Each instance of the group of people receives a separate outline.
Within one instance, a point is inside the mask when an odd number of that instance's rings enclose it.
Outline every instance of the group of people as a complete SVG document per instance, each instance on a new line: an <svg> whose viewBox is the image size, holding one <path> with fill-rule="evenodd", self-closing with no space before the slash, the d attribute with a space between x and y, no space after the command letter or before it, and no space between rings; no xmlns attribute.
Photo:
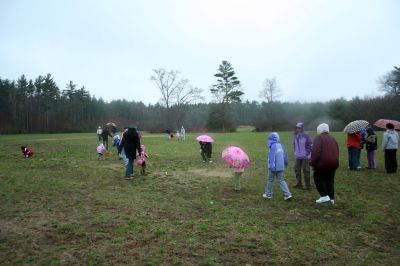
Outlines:
<svg viewBox="0 0 400 266"><path fill-rule="evenodd" d="M334 180L335 172L339 165L339 146L337 142L329 133L329 127L326 123L320 124L317 128L317 136L313 141L309 135L304 131L304 123L298 122L296 126L293 142L295 161L295 171L297 183L294 188L311 189L310 172L310 165L313 169L314 182L321 197L315 201L317 203L330 202L334 204L335 197L334 190ZM272 199L273 195L273 187L275 178L279 183L280 187L284 195L284 200L288 200L292 199L292 194L284 178L284 171L288 164L288 157L284 147L280 142L279 134L273 131L268 138L269 155L268 158L268 179L263 197L267 199ZM304 176L304 187L302 180L302 172Z"/></svg>
<svg viewBox="0 0 400 266"><path fill-rule="evenodd" d="M315 185L321 197L315 201L318 203L331 202L333 205L335 201L334 184L335 173L339 165L339 146L337 142L329 133L329 125L324 123L317 126L317 137L313 140L304 130L304 123L300 122L295 125L295 132L293 140L293 147L295 160L294 167L297 182L294 188L309 190L311 189L311 166L313 169L313 177ZM277 180L284 195L284 200L289 200L293 197L284 178L284 171L288 164L288 156L277 132L271 132L268 137L268 180L265 187L265 191L262 196L267 199L272 199L273 195L273 191L274 181ZM377 147L377 137L372 127L369 127L364 131L348 134L347 143L349 158L349 170L360 170L360 151L362 146L365 145L367 151L368 169L376 169L375 154ZM385 153L385 166L387 173L396 173L397 169L397 162L396 153L398 146L398 133L394 130L394 126L389 123L383 137L382 146ZM204 162L211 162L212 144L209 142L200 142L200 152ZM243 169L240 172L235 170L234 178L235 190L240 190L240 179Z"/></svg>
<svg viewBox="0 0 400 266"><path fill-rule="evenodd" d="M367 156L368 165L366 169L376 169L377 165L376 166L375 154L378 149L378 139L372 127L368 127L366 130L362 130L358 132L352 133L347 134L348 162L348 167L350 170L359 171L361 168L360 159L361 161L361 152L365 145ZM387 130L383 133L382 148L384 154L385 168L387 173L397 173L397 162L396 153L397 153L399 137L397 132L395 130L393 124L389 123L386 126Z"/></svg>
<svg viewBox="0 0 400 266"><path fill-rule="evenodd" d="M176 131L176 135L174 136L174 134L168 127L165 131L165 138L169 140L172 140L176 137L177 140L185 140L186 138L186 131L184 127L182 126L181 125L181 129Z"/></svg>
<svg viewBox="0 0 400 266"><path fill-rule="evenodd" d="M148 157L145 146L140 143L141 136L136 127L132 125L128 127L125 127L121 137L117 133L116 135L116 130L111 134L110 130L106 127L102 130L101 135L103 141L96 149L100 160L104 158L104 154L108 151L108 136L113 137L113 147L116 147L118 156L124 161L126 168L125 175L125 179L130 180L134 175L134 161L138 156L137 165L141 167L141 174L146 176L146 160ZM99 141L101 140L99 136Z"/></svg>
<svg viewBox="0 0 400 266"><path fill-rule="evenodd" d="M304 131L304 122L298 122L295 127L293 142L293 147L295 160L294 167L297 182L294 188L311 190L311 167L313 171L313 179L320 196L316 203L331 202L333 205L335 200L334 185L335 172L339 165L339 146L337 142L330 134L329 125L324 123L317 126L317 135L314 140ZM102 130L101 134L103 141L99 146L102 150L107 150L107 137L111 136L120 156L125 160L126 169L125 179L129 179L134 175L133 162L139 156L137 162L142 168L142 174L145 174L146 161L147 155L144 145L140 144L140 135L134 126L125 128L121 138L116 134L112 135L109 131ZM288 164L288 156L277 132L271 132L268 137L268 180L262 197L272 200L274 181L277 180L284 195L284 200L290 200L293 196L284 178L284 171ZM378 148L378 140L373 128L369 127L364 131L348 134L347 141L349 170L360 170L360 161L361 149L365 146L367 151L368 169L376 169L375 152ZM385 153L385 166L387 173L397 173L397 160L396 155L399 137L393 125L389 123L383 137L382 148ZM212 142L200 142L200 153L204 162L212 162ZM240 179L243 169L239 172L235 171L235 189L240 191ZM185 130L182 125L180 136L185 136Z"/></svg>

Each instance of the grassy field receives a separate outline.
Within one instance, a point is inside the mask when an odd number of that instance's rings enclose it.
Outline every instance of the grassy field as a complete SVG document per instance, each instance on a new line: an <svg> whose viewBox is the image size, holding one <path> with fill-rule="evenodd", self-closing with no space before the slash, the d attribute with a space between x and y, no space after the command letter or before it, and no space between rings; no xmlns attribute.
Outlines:
<svg viewBox="0 0 400 266"><path fill-rule="evenodd" d="M347 153L344 133L333 134L341 146L341 165L336 175L336 205L316 205L315 201L319 196L315 188L309 191L291 189L294 199L286 203L279 188L275 183L274 198L270 201L261 198L266 181L266 133L239 132L228 134L211 134L216 141L213 147L215 164L202 163L194 135L188 135L186 142L166 141L162 135L145 135L142 140L150 154L147 177L138 175L131 181L123 180L124 168L113 148L104 161L98 161L95 149L98 143L95 134L13 135L0 136L0 265L31 264L47 265L70 264L105 265L115 264L158 265L212 265L311 264L398 265L400 261L400 174L388 175L384 173L382 151L377 152L378 170L347 171L346 163ZM241 192L233 191L232 171L219 159L222 149L229 144L241 146L254 162L243 174ZM289 186L295 185L291 139L293 134L287 132L280 135L290 155L290 163L285 175ZM19 149L20 144L28 144L37 152L32 159L23 159ZM363 151L362 166L366 164L365 151Z"/></svg>

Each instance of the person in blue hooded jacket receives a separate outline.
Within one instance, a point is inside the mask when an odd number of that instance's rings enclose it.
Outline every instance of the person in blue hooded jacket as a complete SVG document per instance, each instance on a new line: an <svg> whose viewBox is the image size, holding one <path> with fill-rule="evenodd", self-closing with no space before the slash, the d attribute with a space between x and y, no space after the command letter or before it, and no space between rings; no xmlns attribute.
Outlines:
<svg viewBox="0 0 400 266"><path fill-rule="evenodd" d="M284 179L284 170L286 166L287 168L288 162L287 153L285 152L284 147L280 142L279 133L273 132L269 135L268 140L269 153L268 158L268 168L269 172L268 181L265 188L265 193L263 194L263 198L272 199L273 191L274 179L277 179L282 190L284 195L284 200L289 200L293 197L290 191L287 184Z"/></svg>

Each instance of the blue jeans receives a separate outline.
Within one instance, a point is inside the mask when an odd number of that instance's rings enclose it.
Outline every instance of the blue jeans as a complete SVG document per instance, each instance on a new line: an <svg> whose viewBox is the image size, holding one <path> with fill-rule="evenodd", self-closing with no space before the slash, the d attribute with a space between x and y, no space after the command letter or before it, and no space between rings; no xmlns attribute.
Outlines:
<svg viewBox="0 0 400 266"><path fill-rule="evenodd" d="M359 165L359 160L360 150L356 148L352 147L348 147L348 157L349 165L350 170L357 170L357 168Z"/></svg>
<svg viewBox="0 0 400 266"><path fill-rule="evenodd" d="M272 197L273 193L274 179L276 178L278 181L282 191L283 191L285 197L291 196L291 194L287 185L287 184L284 179L283 171L279 171L275 172L269 171L268 181L266 186L265 189L265 193L267 196L268 197Z"/></svg>
<svg viewBox="0 0 400 266"><path fill-rule="evenodd" d="M130 177L131 174L132 176L134 169L134 159L132 158L128 158L128 162L126 166L126 177Z"/></svg>

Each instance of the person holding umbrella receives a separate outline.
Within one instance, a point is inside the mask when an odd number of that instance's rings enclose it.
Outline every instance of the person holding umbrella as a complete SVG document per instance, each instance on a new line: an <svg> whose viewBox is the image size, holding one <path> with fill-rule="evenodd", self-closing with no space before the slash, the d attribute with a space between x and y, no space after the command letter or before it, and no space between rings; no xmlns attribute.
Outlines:
<svg viewBox="0 0 400 266"><path fill-rule="evenodd" d="M360 159L362 146L361 142L363 137L361 133L369 126L369 122L365 120L356 120L351 122L344 128L344 132L347 133L347 137L348 159L348 165L350 170L361 170L360 163Z"/></svg>
<svg viewBox="0 0 400 266"><path fill-rule="evenodd" d="M210 136L206 135L201 135L196 138L197 141L199 141L200 147L200 153L203 160L203 162L207 162L212 163L211 157L212 155L212 143L214 140Z"/></svg>
<svg viewBox="0 0 400 266"><path fill-rule="evenodd" d="M335 200L334 189L334 182L335 172L339 165L339 148L338 144L334 138L329 134L329 126L324 123L317 126L317 132L318 136L314 139L312 151L310 164L313 168L314 176L314 181L317 189L320 195L320 198L316 200L316 203L331 202L333 205Z"/></svg>
<svg viewBox="0 0 400 266"><path fill-rule="evenodd" d="M131 125L132 126L129 126L127 131L123 133L123 138L122 136L121 142L119 146L119 150L120 152L123 148L125 152L125 156L127 157L128 161L126 165L126 172L125 179L128 180L132 177L134 176L134 165L133 163L136 158L136 153L140 154L141 152L141 148L140 139L136 129L136 127Z"/></svg>
<svg viewBox="0 0 400 266"><path fill-rule="evenodd" d="M399 136L397 132L396 133L394 125L391 123L387 123L386 126L387 129L383 135L382 148L385 154L385 168L387 173L396 173L398 168L396 154L398 147Z"/></svg>
<svg viewBox="0 0 400 266"><path fill-rule="evenodd" d="M250 160L248 156L241 148L234 146L229 146L223 150L221 158L227 163L229 167L234 169L234 187L235 191L240 191L241 189L240 180L242 175L244 171L244 168L249 166L250 164Z"/></svg>

